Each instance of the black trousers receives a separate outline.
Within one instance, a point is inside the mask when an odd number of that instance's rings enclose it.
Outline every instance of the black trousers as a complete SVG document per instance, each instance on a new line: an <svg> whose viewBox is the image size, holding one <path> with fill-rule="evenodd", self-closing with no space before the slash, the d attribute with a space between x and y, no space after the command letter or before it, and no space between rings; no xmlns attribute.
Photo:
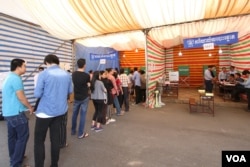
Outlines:
<svg viewBox="0 0 250 167"><path fill-rule="evenodd" d="M141 91L140 86L137 86L136 84L135 89L135 91L136 95L135 93L136 97L136 104L140 103L141 101Z"/></svg>
<svg viewBox="0 0 250 167"><path fill-rule="evenodd" d="M60 139L59 143L60 141L60 146L61 148L66 146L67 136L67 129L66 131L67 127L67 124L68 112L66 112L65 115L62 116L62 120L60 126Z"/></svg>
<svg viewBox="0 0 250 167"><path fill-rule="evenodd" d="M94 106L95 110L92 120L98 122L98 123L102 123L103 118L102 118L103 116L103 112L102 114L103 108L104 106L105 108L104 100L98 100L92 99Z"/></svg>
<svg viewBox="0 0 250 167"><path fill-rule="evenodd" d="M213 85L212 80L205 80L205 85L206 89L205 87L206 92L208 92L212 93L213 87Z"/></svg>
<svg viewBox="0 0 250 167"><path fill-rule="evenodd" d="M50 134L51 148L50 147L51 153L51 167L58 167L59 156L60 152L60 130L59 130L61 126L62 120L64 116L64 115L60 116L59 116L51 118L42 118L36 117L35 129L34 144L34 151L35 163L35 167L44 167L45 153L45 147L44 143L46 138L46 136L48 129L50 130Z"/></svg>

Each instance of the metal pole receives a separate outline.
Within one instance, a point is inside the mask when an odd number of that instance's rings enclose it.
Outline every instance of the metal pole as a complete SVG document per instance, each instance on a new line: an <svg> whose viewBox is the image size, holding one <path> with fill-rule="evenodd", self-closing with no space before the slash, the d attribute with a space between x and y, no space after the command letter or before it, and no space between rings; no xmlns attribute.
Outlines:
<svg viewBox="0 0 250 167"><path fill-rule="evenodd" d="M146 73L146 102L145 107L148 107L149 105L149 98L148 100L149 94L148 87L149 79L150 75L149 77L149 71L148 66L149 68L148 63L148 55L147 42L147 38L148 34L151 29L144 29L143 32L145 36L145 48L144 46L145 50L145 57Z"/></svg>

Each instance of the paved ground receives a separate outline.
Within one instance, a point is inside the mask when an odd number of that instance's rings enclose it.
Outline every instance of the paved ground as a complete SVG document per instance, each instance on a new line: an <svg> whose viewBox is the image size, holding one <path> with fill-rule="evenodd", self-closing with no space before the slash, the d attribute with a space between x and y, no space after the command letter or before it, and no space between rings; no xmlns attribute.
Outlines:
<svg viewBox="0 0 250 167"><path fill-rule="evenodd" d="M170 103L166 103L166 106L156 109L147 109L142 106L131 106L131 111L125 115L120 117L114 116L118 122L105 126L103 131L98 133L90 131L90 124L93 111L92 101L88 112L86 126L87 130L91 135L85 139L78 139L74 136L70 136L70 131L68 131L68 140L69 146L61 150L59 165L61 167L80 167L84 166L91 167L97 167L101 166L106 167L174 167L221 167L221 150L250 150L250 132L249 127L250 113L244 111L245 104L241 108L229 106L215 106L215 117L204 113L189 113L188 104ZM9 163L7 143L6 126L4 120L0 124L0 144L1 150L0 163L0 167L8 167ZM29 158L25 161L32 166L34 166L33 153L34 125L35 119L32 115L30 118L30 137L27 148L26 154ZM46 140L46 167L50 166L50 155L49 151L50 147L49 140ZM71 115L69 111L68 130L70 129Z"/></svg>

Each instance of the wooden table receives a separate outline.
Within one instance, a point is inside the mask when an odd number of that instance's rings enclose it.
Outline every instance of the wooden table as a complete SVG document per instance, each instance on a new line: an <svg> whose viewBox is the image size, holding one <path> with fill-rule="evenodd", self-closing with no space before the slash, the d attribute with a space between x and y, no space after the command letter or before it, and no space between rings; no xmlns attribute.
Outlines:
<svg viewBox="0 0 250 167"><path fill-rule="evenodd" d="M231 101L231 92L235 87L236 84L231 83L227 82L219 82L219 87L223 89L223 100L226 101L226 99L230 99Z"/></svg>

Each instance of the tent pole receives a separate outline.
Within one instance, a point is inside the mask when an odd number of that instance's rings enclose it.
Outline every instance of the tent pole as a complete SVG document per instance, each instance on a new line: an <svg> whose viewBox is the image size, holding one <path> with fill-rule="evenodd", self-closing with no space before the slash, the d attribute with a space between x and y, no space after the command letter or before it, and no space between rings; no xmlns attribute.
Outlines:
<svg viewBox="0 0 250 167"><path fill-rule="evenodd" d="M145 70L146 74L146 102L145 107L149 107L149 101L148 97L149 97L148 85L149 81L149 76L150 78L148 71L149 73L148 64L148 53L147 42L148 34L151 29L144 29L143 32L145 36L145 48L144 46L145 50L145 61L146 69L145 67L146 71Z"/></svg>

